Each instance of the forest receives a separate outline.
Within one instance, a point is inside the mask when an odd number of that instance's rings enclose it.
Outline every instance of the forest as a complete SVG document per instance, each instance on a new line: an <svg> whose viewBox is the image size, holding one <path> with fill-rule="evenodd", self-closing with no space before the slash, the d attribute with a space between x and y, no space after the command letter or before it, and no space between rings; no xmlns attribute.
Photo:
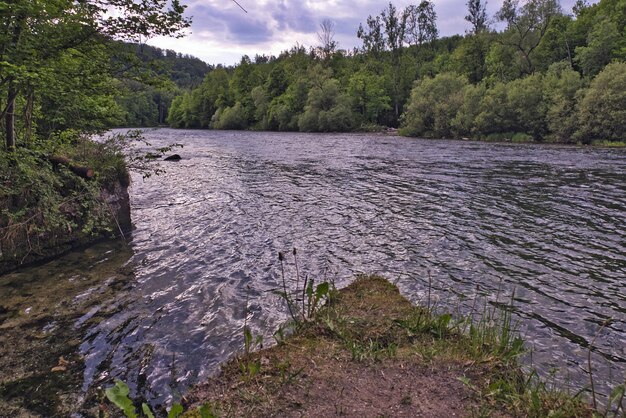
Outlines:
<svg viewBox="0 0 626 418"><path fill-rule="evenodd" d="M402 135L430 138L466 138L490 140L616 143L626 141L626 4L623 0L604 0L592 5L579 0L569 14L563 11L557 0L506 0L495 16L487 16L485 0L468 0L466 18L472 29L463 36L439 37L434 2L426 0L402 10L390 3L377 16L368 16L355 35L361 40L361 46L352 50L338 49L331 20L322 22L318 33L319 45L307 48L298 44L276 56L243 57L237 66L211 68L197 88L185 89L173 99L167 121L174 128L244 129L316 132L343 131L376 131L387 127L398 128Z"/></svg>
<svg viewBox="0 0 626 418"><path fill-rule="evenodd" d="M180 31L191 23L183 17L184 6L175 1L169 11L165 0L143 0L134 7L132 0L76 3L69 0L49 0L36 3L22 0L0 3L0 139L10 148L17 144L32 148L32 144L64 142L80 133L92 133L111 128L165 125L180 128L244 129L317 132L334 131L376 131L387 128L399 128L401 134L431 138L459 138L587 143L621 143L626 139L626 0L604 0L592 5L579 0L571 11L563 11L557 0L506 0L495 16L487 16L485 0L468 0L465 15L472 28L462 36L439 37L434 3L426 0L401 10L390 3L377 15L365 17L355 34L361 45L351 50L341 49L334 39L333 21L320 22L318 46L306 47L298 44L276 56L242 57L238 65L230 67L208 65L199 59L144 44L153 35L183 36ZM104 7L118 7L126 18L101 17Z"/></svg>
<svg viewBox="0 0 626 418"><path fill-rule="evenodd" d="M185 7L177 1L153 0L90 0L82 2L67 0L49 0L41 1L20 0L0 3L0 138L10 149L14 144L31 147L40 141L55 142L61 137L74 136L78 133L92 133L115 126L152 126L165 121L169 104L179 88L190 88L198 85L211 67L199 59L145 45L145 40L158 35L182 36L181 31L190 26L190 20L183 16ZM110 10L116 10L117 17L106 15Z"/></svg>

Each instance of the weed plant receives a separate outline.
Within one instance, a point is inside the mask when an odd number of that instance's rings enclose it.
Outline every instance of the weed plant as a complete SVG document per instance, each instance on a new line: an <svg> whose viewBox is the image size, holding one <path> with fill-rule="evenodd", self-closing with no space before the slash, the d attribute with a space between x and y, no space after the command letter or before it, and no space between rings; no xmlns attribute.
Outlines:
<svg viewBox="0 0 626 418"><path fill-rule="evenodd" d="M296 285L295 290L288 289L287 280L285 274L284 264L286 260L285 255L280 251L278 255L281 270L282 286L283 290L276 292L286 303L292 321L291 325L299 328L305 323L313 320L319 309L322 306L329 300L336 291L334 284L324 281L316 285L314 279L307 276L304 277L302 287L300 287L300 274L297 257L297 249L294 247L292 251L296 273Z"/></svg>

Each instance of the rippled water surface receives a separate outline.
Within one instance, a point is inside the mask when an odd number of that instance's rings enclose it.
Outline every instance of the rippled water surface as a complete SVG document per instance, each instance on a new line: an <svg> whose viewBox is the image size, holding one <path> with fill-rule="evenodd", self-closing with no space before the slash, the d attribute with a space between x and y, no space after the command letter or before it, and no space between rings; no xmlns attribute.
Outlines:
<svg viewBox="0 0 626 418"><path fill-rule="evenodd" d="M217 370L219 364L243 346L242 327L249 295L248 320L270 342L273 329L287 317L284 305L271 291L281 285L277 253L298 247L300 268L314 278L334 279L338 286L346 285L357 272L380 273L398 284L405 295L415 301L425 300L430 272L439 306L466 309L475 298L506 299L515 290L515 314L533 352L532 363L545 371L555 366L578 386L585 384L587 347L606 318L615 319L598 335L593 354L599 386L607 387L623 378L626 368L626 156L625 150L421 140L375 135L329 135L203 131L180 131L164 129L146 134L154 146L174 142L184 143L179 162L163 163L168 173L143 180L136 175L130 192L135 229L129 242L132 252L133 286L119 291L108 303L107 314L84 329L79 350L85 360L82 389L114 377L122 378L154 404L165 402L173 395ZM287 258L287 274L292 275L292 258Z"/></svg>

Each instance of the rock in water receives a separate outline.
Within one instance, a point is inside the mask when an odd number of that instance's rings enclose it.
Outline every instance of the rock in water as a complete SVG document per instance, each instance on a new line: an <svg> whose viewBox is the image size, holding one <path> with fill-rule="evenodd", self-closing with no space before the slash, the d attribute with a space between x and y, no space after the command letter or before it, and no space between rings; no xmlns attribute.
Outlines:
<svg viewBox="0 0 626 418"><path fill-rule="evenodd" d="M169 156L165 158L164 157L164 161L177 161L181 160L181 156L178 154L174 154Z"/></svg>

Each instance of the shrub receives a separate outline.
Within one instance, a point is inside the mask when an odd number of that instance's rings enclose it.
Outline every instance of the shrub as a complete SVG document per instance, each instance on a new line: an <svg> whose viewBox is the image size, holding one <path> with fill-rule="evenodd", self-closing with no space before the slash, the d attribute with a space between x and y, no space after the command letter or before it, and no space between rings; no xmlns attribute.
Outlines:
<svg viewBox="0 0 626 418"><path fill-rule="evenodd" d="M453 120L463 105L463 90L467 83L465 77L450 73L442 73L432 78L426 78L417 82L412 90L406 110L401 119L401 134L411 136L419 136L429 138L449 138L453 136Z"/></svg>
<svg viewBox="0 0 626 418"><path fill-rule="evenodd" d="M626 88L626 62L608 64L592 82L581 101L578 110L579 128L575 134L575 138L585 143L590 143L595 140L626 141Z"/></svg>

